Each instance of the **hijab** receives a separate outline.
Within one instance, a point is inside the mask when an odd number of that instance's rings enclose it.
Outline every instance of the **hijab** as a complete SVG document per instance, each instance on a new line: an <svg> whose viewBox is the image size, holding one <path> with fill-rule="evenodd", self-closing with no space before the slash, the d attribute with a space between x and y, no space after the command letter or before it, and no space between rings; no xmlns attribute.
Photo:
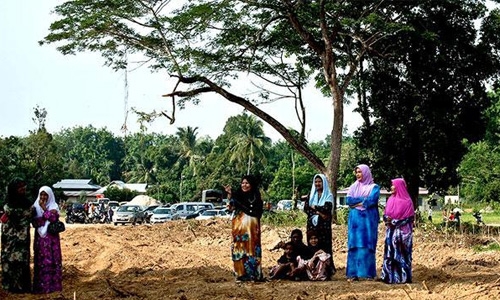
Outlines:
<svg viewBox="0 0 500 300"><path fill-rule="evenodd" d="M311 190L309 196L309 205L324 206L326 202L330 202L333 203L333 195L330 190L328 184L327 177L323 174L316 174L313 178L313 180ZM315 180L317 177L321 178L323 184L323 188L321 197L318 200L318 194L315 185Z"/></svg>
<svg viewBox="0 0 500 300"><path fill-rule="evenodd" d="M309 206L315 205L316 206L324 206L326 202L333 203L333 195L330 190L328 184L327 177L323 174L317 174L313 177L313 181L309 197ZM318 192L315 186L315 178L321 178L323 185L322 195L318 199ZM320 217L316 214L311 217L311 221L314 226L317 226L319 218Z"/></svg>
<svg viewBox="0 0 500 300"><path fill-rule="evenodd" d="M243 180L247 180L247 181L250 185L250 190L246 192L242 190L241 185L239 187L235 192L233 196L236 200L244 202L253 201L261 198L257 180L253 175L243 175L240 182L243 182Z"/></svg>
<svg viewBox="0 0 500 300"><path fill-rule="evenodd" d="M350 186L347 196L358 198L356 197L365 197L369 196L372 190L375 185L371 172L370 168L365 164L361 164L356 167L356 169L360 169L362 173L362 177L361 181L358 180Z"/></svg>
<svg viewBox="0 0 500 300"><path fill-rule="evenodd" d="M36 217L39 218L43 216L44 211L40 205L40 196L41 192L45 192L48 196L46 207L47 210L51 210L56 209L59 213L59 208L55 200L55 197L53 192L51 188L47 186L42 186L39 191L38 196L34 204L34 205L36 212ZM50 222L46 220L43 226L38 227L37 230L39 234L42 237L46 237L47 233L48 226Z"/></svg>
<svg viewBox="0 0 500 300"><path fill-rule="evenodd" d="M26 186L26 182L23 180L19 179L15 179L9 183L7 190L7 197L6 202L10 208L27 208L31 207L32 204L28 199L25 194L19 194L18 192L18 188Z"/></svg>
<svg viewBox="0 0 500 300"><path fill-rule="evenodd" d="M235 206L245 212L245 214L260 218L262 214L263 209L263 205L258 185L258 181L256 177L252 175L244 175L240 182L243 182L243 180L247 180L251 187L249 191L243 191L240 184L239 188L235 192L232 197L235 201ZM252 204L255 207L251 208Z"/></svg>
<svg viewBox="0 0 500 300"><path fill-rule="evenodd" d="M413 202L407 190L406 184L403 178L397 178L392 180L392 184L394 187L394 193L389 198L386 205L385 211L385 215L386 215L393 219L399 220L408 218L414 215L414 209Z"/></svg>

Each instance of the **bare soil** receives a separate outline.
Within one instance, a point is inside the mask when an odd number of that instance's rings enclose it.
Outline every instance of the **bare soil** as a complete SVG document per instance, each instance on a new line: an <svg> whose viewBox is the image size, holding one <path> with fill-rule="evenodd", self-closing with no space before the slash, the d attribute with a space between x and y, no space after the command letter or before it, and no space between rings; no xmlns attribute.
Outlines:
<svg viewBox="0 0 500 300"><path fill-rule="evenodd" d="M228 220L216 220L200 221L190 220L171 222L159 225L114 226L110 225L68 225L61 237L63 256L63 292L46 295L11 295L0 289L0 299L73 299L81 300L92 299L179 299L183 300L200 299L336 299L500 299L500 252L475 252L471 246L498 241L500 236L444 235L424 232L420 229L415 230L413 260L414 279L412 284L390 285L377 281L346 282L345 273L346 251L346 226L333 226L334 246L334 260L338 271L330 282L313 282L271 281L260 283L236 283L232 274L232 263L230 257L230 224ZM279 240L286 240L292 228L272 227L263 225L262 229L263 265L266 274L282 253L269 251ZM380 265L383 251L383 229L381 225L380 230L377 264Z"/></svg>

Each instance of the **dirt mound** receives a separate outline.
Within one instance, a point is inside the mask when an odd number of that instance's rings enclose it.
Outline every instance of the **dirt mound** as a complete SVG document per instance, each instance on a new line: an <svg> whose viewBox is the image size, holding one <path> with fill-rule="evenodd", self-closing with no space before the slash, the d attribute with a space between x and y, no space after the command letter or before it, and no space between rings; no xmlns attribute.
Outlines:
<svg viewBox="0 0 500 300"><path fill-rule="evenodd" d="M498 252L485 252L477 253L472 250L473 245L486 243L499 237L430 234L416 229L413 257L414 282L410 284L398 285L387 285L378 281L362 281L350 283L345 280L346 242L346 226L333 226L334 261L338 270L331 282L301 282L277 281L258 283L235 283L232 273L232 263L230 259L230 224L228 220L216 220L204 221L186 220L157 225L120 226L106 225L84 225L68 224L67 229L61 236L63 256L63 292L46 295L43 299L102 299L320 299L500 299L500 263ZM280 228L263 225L262 229L263 265L266 275L281 254L281 251L269 251L279 241L288 239L291 228ZM11 295L0 290L0 299L42 299L36 295ZM380 229L377 263L380 266L383 250L383 228Z"/></svg>

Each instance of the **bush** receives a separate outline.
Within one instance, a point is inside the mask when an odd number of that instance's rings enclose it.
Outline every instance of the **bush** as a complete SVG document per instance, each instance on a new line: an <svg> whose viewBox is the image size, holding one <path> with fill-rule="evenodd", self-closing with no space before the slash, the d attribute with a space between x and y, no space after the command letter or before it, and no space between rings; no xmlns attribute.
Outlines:
<svg viewBox="0 0 500 300"><path fill-rule="evenodd" d="M265 211L262 217L261 221L263 224L275 226L286 226L299 227L304 226L307 222L307 215L303 211L299 210L292 210L290 211Z"/></svg>

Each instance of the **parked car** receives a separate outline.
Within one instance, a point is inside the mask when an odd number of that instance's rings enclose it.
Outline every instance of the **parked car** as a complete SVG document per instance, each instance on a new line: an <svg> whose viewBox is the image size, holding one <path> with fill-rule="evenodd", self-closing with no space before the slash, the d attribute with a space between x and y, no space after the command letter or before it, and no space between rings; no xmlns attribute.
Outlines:
<svg viewBox="0 0 500 300"><path fill-rule="evenodd" d="M113 215L112 220L114 225L132 223L132 225L139 223L141 224L145 222L145 207L138 205L134 205L127 204L120 206L117 210Z"/></svg>
<svg viewBox="0 0 500 300"><path fill-rule="evenodd" d="M144 210L145 216L145 220L148 224L150 221L150 219L153 214L153 212L157 207L158 209L159 205L150 205Z"/></svg>
<svg viewBox="0 0 500 300"><path fill-rule="evenodd" d="M213 204L214 203L202 202L180 202L182 203L177 203L172 205L171 207L173 211L179 215L181 219L185 219L188 215L192 214L201 209L213 209L215 208Z"/></svg>
<svg viewBox="0 0 500 300"><path fill-rule="evenodd" d="M201 208L203 209L196 210L196 211L192 213L187 215L185 218L186 219L195 219L197 217L206 210L208 209L206 208Z"/></svg>
<svg viewBox="0 0 500 300"><path fill-rule="evenodd" d="M111 209L112 211L113 209L113 213L114 211L115 213L118 208L120 206L118 201L110 201L109 200L108 205Z"/></svg>
<svg viewBox="0 0 500 300"><path fill-rule="evenodd" d="M194 219L196 220L206 220L216 218L228 218L231 216L225 210L221 210L209 209L210 210L206 210L199 215L199 216Z"/></svg>
<svg viewBox="0 0 500 300"><path fill-rule="evenodd" d="M180 219L179 215L173 212L171 208L165 207L157 207L157 208L153 210L153 213L150 219L150 224L162 223L173 220L177 220Z"/></svg>
<svg viewBox="0 0 500 300"><path fill-rule="evenodd" d="M293 206L293 200L280 200L277 204L277 208L275 209L283 211L288 210L292 210Z"/></svg>
<svg viewBox="0 0 500 300"><path fill-rule="evenodd" d="M304 202L306 201L297 200L297 209L302 210L304 209Z"/></svg>

